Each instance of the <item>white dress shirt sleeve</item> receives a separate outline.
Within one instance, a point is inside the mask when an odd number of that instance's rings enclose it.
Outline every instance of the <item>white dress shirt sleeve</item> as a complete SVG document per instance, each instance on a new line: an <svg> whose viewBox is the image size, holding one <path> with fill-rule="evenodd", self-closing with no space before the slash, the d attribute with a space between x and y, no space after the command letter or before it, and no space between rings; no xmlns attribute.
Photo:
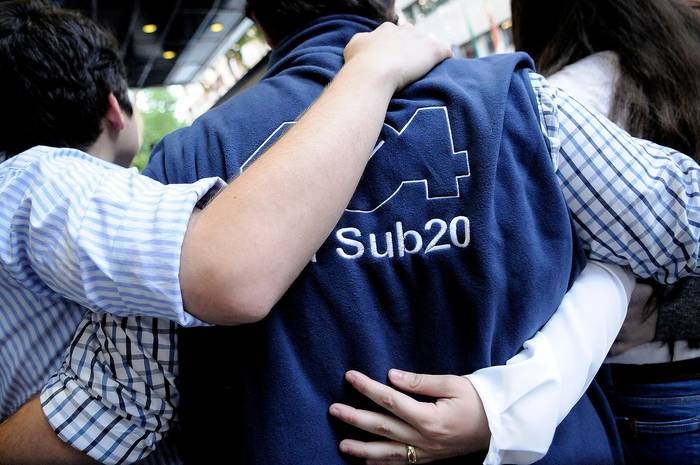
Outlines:
<svg viewBox="0 0 700 465"><path fill-rule="evenodd" d="M541 331L524 344L523 350L504 365L485 368L467 376L481 397L491 432L491 439L484 465L513 464L530 464L540 459L547 453L558 425L583 395L603 362L623 323L635 280L632 274L615 265L589 262L565 297L557 311Z"/></svg>

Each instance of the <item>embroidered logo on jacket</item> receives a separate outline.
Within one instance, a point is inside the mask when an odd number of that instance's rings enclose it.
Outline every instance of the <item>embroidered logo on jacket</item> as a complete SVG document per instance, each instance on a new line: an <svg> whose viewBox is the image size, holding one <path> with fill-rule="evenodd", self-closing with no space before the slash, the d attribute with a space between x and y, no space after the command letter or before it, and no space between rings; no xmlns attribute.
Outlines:
<svg viewBox="0 0 700 465"><path fill-rule="evenodd" d="M443 106L419 108L403 127L398 130L385 123L378 143L372 154L357 190L346 211L356 213L373 213L386 204L402 190L412 185L423 189L426 200L456 198L460 196L459 179L470 176L468 152L455 150L447 108ZM241 172L278 140L294 122L286 122L281 124L241 166Z"/></svg>

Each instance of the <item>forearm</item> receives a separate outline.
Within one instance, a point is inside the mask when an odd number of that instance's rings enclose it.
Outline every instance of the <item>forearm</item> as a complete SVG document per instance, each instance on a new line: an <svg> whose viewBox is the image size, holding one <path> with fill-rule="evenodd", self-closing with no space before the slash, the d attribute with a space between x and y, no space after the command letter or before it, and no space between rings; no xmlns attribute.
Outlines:
<svg viewBox="0 0 700 465"><path fill-rule="evenodd" d="M346 65L323 95L288 133L209 205L191 227L183 249L183 261L194 265L182 270L181 280L186 307L208 321L222 323L242 323L259 318L282 294L310 260L337 222L352 195L378 136L394 87L369 68ZM220 287L231 288L236 307L253 310L222 318L217 310L223 306L215 300ZM204 280L197 278L202 276L217 277Z"/></svg>
<svg viewBox="0 0 700 465"><path fill-rule="evenodd" d="M0 465L60 465L67 464L76 465L97 463L84 454L68 446L58 438L46 419L37 396L25 404L22 408L0 425Z"/></svg>

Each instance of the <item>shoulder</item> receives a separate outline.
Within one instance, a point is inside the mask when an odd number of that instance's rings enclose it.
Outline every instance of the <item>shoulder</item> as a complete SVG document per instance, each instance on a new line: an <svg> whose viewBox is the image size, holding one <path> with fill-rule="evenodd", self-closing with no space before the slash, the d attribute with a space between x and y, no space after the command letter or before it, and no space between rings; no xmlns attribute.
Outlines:
<svg viewBox="0 0 700 465"><path fill-rule="evenodd" d="M154 149L144 174L164 183L191 183L201 178L216 175L229 178L239 174L239 168L282 124L296 121L300 113L312 103L322 91L324 84L306 79L295 79L288 76L275 76L265 79L239 94L232 97L198 117L191 125L166 135Z"/></svg>
<svg viewBox="0 0 700 465"><path fill-rule="evenodd" d="M66 166L83 167L99 170L113 170L117 167L79 150L70 148L57 148L45 146L36 146L9 159L0 164L0 171L4 173L8 171L32 171L59 170Z"/></svg>
<svg viewBox="0 0 700 465"><path fill-rule="evenodd" d="M562 89L585 106L594 111L607 115L611 108L619 73L619 57L613 52L608 51L593 54L567 66L561 70L548 77L549 84Z"/></svg>
<svg viewBox="0 0 700 465"><path fill-rule="evenodd" d="M496 54L485 57L477 58L453 58L446 60L434 68L427 76L439 76L441 71L463 73L466 71L476 80L481 80L488 83L500 78L507 79L513 74L521 70L534 70L534 64L531 58L527 54L520 52L508 53Z"/></svg>
<svg viewBox="0 0 700 465"><path fill-rule="evenodd" d="M130 170L106 162L79 150L67 148L57 148L42 146L37 146L13 157L0 164L0 192L13 195L19 202L21 198L45 198L53 203L59 199L72 198L77 195L116 183L122 183L129 179L134 183L134 177L141 177L134 169Z"/></svg>

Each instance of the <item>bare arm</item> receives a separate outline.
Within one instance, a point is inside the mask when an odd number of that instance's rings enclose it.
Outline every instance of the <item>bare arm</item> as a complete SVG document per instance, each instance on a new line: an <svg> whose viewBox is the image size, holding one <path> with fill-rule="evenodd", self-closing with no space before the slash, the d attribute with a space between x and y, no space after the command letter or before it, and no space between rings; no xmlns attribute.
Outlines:
<svg viewBox="0 0 700 465"><path fill-rule="evenodd" d="M347 205L377 139L390 98L396 89L419 77L450 54L449 49L417 35L408 28L385 25L373 33L357 35L346 50L346 65L323 95L287 134L206 208L191 219L183 245L180 272L181 288L186 307L195 316L214 323L239 324L262 318L297 276L329 233ZM62 443L48 424L38 400L33 399L0 426L0 464L51 465L94 463L87 456Z"/></svg>
<svg viewBox="0 0 700 465"><path fill-rule="evenodd" d="M86 455L70 447L58 438L44 416L38 397L36 397L25 404L22 408L0 425L0 465L88 465L97 463Z"/></svg>
<svg viewBox="0 0 700 465"><path fill-rule="evenodd" d="M185 306L191 313L206 321L221 324L240 324L259 320L265 316L306 265L336 224L354 191L378 137L388 104L395 90L423 74L450 54L449 49L419 36L408 28L385 24L373 33L356 36L346 49L346 64L323 95L288 133L235 181L191 222L183 246L180 280Z"/></svg>

